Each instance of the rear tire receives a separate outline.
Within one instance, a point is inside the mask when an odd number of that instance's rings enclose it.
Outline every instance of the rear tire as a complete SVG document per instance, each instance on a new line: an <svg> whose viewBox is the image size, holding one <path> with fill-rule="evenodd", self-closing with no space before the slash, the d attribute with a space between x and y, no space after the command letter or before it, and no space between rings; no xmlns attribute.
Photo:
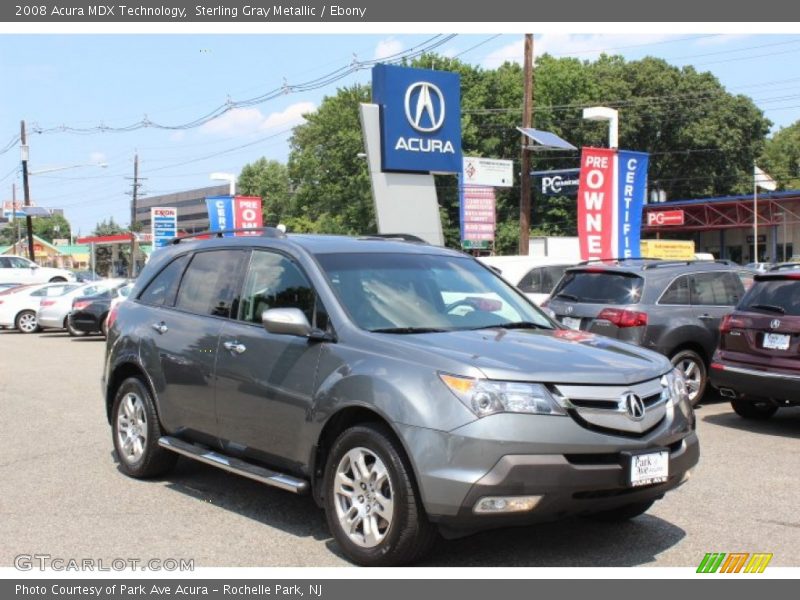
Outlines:
<svg viewBox="0 0 800 600"><path fill-rule="evenodd" d="M82 337L88 335L88 333L84 331L75 328L71 323L68 316L65 321L66 325L65 327L69 335L73 337Z"/></svg>
<svg viewBox="0 0 800 600"><path fill-rule="evenodd" d="M708 381L707 371L705 362L701 356L693 350L686 349L678 352L671 357L671 363L683 372L686 377L690 403L693 407L699 404L703 397Z"/></svg>
<svg viewBox="0 0 800 600"><path fill-rule="evenodd" d="M28 334L36 332L40 329L38 325L36 314L35 312L28 310L24 310L17 315L15 321L15 326L17 330L24 334Z"/></svg>
<svg viewBox="0 0 800 600"><path fill-rule="evenodd" d="M127 475L136 478L149 478L161 475L174 468L178 455L160 447L158 441L162 434L158 417L153 400L149 391L142 381L135 376L123 381L116 393L112 411L112 437L121 470Z"/></svg>
<svg viewBox="0 0 800 600"><path fill-rule="evenodd" d="M627 521L643 514L653 506L655 500L651 500L625 505L617 508L595 513L590 515L592 519L603 522L610 522L610 523Z"/></svg>
<svg viewBox="0 0 800 600"><path fill-rule="evenodd" d="M330 531L346 557L357 564L365 566L391 566L411 563L420 559L430 550L437 537L437 531L428 520L414 483L413 474L403 449L386 426L371 423L353 427L343 432L334 442L327 460L323 488L325 512Z"/></svg>
<svg viewBox="0 0 800 600"><path fill-rule="evenodd" d="M757 402L740 399L731 400L732 409L741 417L750 420L766 420L773 416L779 408L766 402Z"/></svg>

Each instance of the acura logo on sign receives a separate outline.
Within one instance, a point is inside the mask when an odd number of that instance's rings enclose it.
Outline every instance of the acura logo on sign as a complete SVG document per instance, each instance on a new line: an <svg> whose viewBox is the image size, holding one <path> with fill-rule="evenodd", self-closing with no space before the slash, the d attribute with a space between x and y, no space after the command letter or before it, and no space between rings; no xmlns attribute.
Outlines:
<svg viewBox="0 0 800 600"><path fill-rule="evenodd" d="M778 329L781 325L781 321L778 319L773 319L770 324L770 327L773 329Z"/></svg>
<svg viewBox="0 0 800 600"><path fill-rule="evenodd" d="M426 82L416 82L408 87L405 96L405 114L410 125L419 132L428 133L436 131L442 127L445 117L445 104L444 97L441 91L436 85ZM438 103L434 103L433 96L438 99ZM416 102L413 101L416 96Z"/></svg>
<svg viewBox="0 0 800 600"><path fill-rule="evenodd" d="M622 395L621 403L624 409L630 418L635 421L640 421L644 418L646 409L643 400L637 395L631 392L629 392Z"/></svg>

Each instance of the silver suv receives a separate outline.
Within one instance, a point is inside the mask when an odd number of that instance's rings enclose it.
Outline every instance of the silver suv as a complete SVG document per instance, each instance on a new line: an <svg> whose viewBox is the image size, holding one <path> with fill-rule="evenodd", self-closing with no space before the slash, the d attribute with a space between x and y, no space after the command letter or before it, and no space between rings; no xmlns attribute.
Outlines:
<svg viewBox="0 0 800 600"><path fill-rule="evenodd" d="M612 520L634 518L686 479L699 457L694 417L682 375L660 354L607 338L560 327L490 269L458 252L402 240L283 234L268 228L259 235L180 240L155 254L139 278L129 300L110 313L103 397L121 470L134 478L164 475L181 455L299 494L310 493L325 510L330 530L346 557L364 566L412 563L426 553L439 531L453 537L482 529L584 514Z"/></svg>

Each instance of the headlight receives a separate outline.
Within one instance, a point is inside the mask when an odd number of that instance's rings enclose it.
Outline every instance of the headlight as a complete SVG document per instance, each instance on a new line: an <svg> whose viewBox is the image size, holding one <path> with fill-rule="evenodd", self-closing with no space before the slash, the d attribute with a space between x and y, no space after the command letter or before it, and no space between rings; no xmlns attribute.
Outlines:
<svg viewBox="0 0 800 600"><path fill-rule="evenodd" d="M668 403L674 406L682 401L689 402L689 394L684 373L676 367L673 370L662 377L661 383L668 398Z"/></svg>
<svg viewBox="0 0 800 600"><path fill-rule="evenodd" d="M545 415L566 416L565 411L544 385L533 383L526 383L469 378L440 373L439 377L453 394L478 417L482 417L502 412Z"/></svg>

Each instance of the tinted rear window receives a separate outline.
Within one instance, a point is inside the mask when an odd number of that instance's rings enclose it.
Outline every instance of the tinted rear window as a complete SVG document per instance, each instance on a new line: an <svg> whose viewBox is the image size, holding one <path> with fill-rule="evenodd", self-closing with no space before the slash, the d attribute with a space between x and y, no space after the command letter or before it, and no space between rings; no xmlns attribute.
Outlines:
<svg viewBox="0 0 800 600"><path fill-rule="evenodd" d="M788 279L771 279L767 280L756 280L739 305L739 310L748 310L780 313L792 316L800 316L800 280ZM780 310L775 310L768 307L774 307Z"/></svg>
<svg viewBox="0 0 800 600"><path fill-rule="evenodd" d="M568 271L553 292L552 297L556 299L586 303L609 304L631 304L638 303L641 298L643 279L637 275L615 272L577 271Z"/></svg>

